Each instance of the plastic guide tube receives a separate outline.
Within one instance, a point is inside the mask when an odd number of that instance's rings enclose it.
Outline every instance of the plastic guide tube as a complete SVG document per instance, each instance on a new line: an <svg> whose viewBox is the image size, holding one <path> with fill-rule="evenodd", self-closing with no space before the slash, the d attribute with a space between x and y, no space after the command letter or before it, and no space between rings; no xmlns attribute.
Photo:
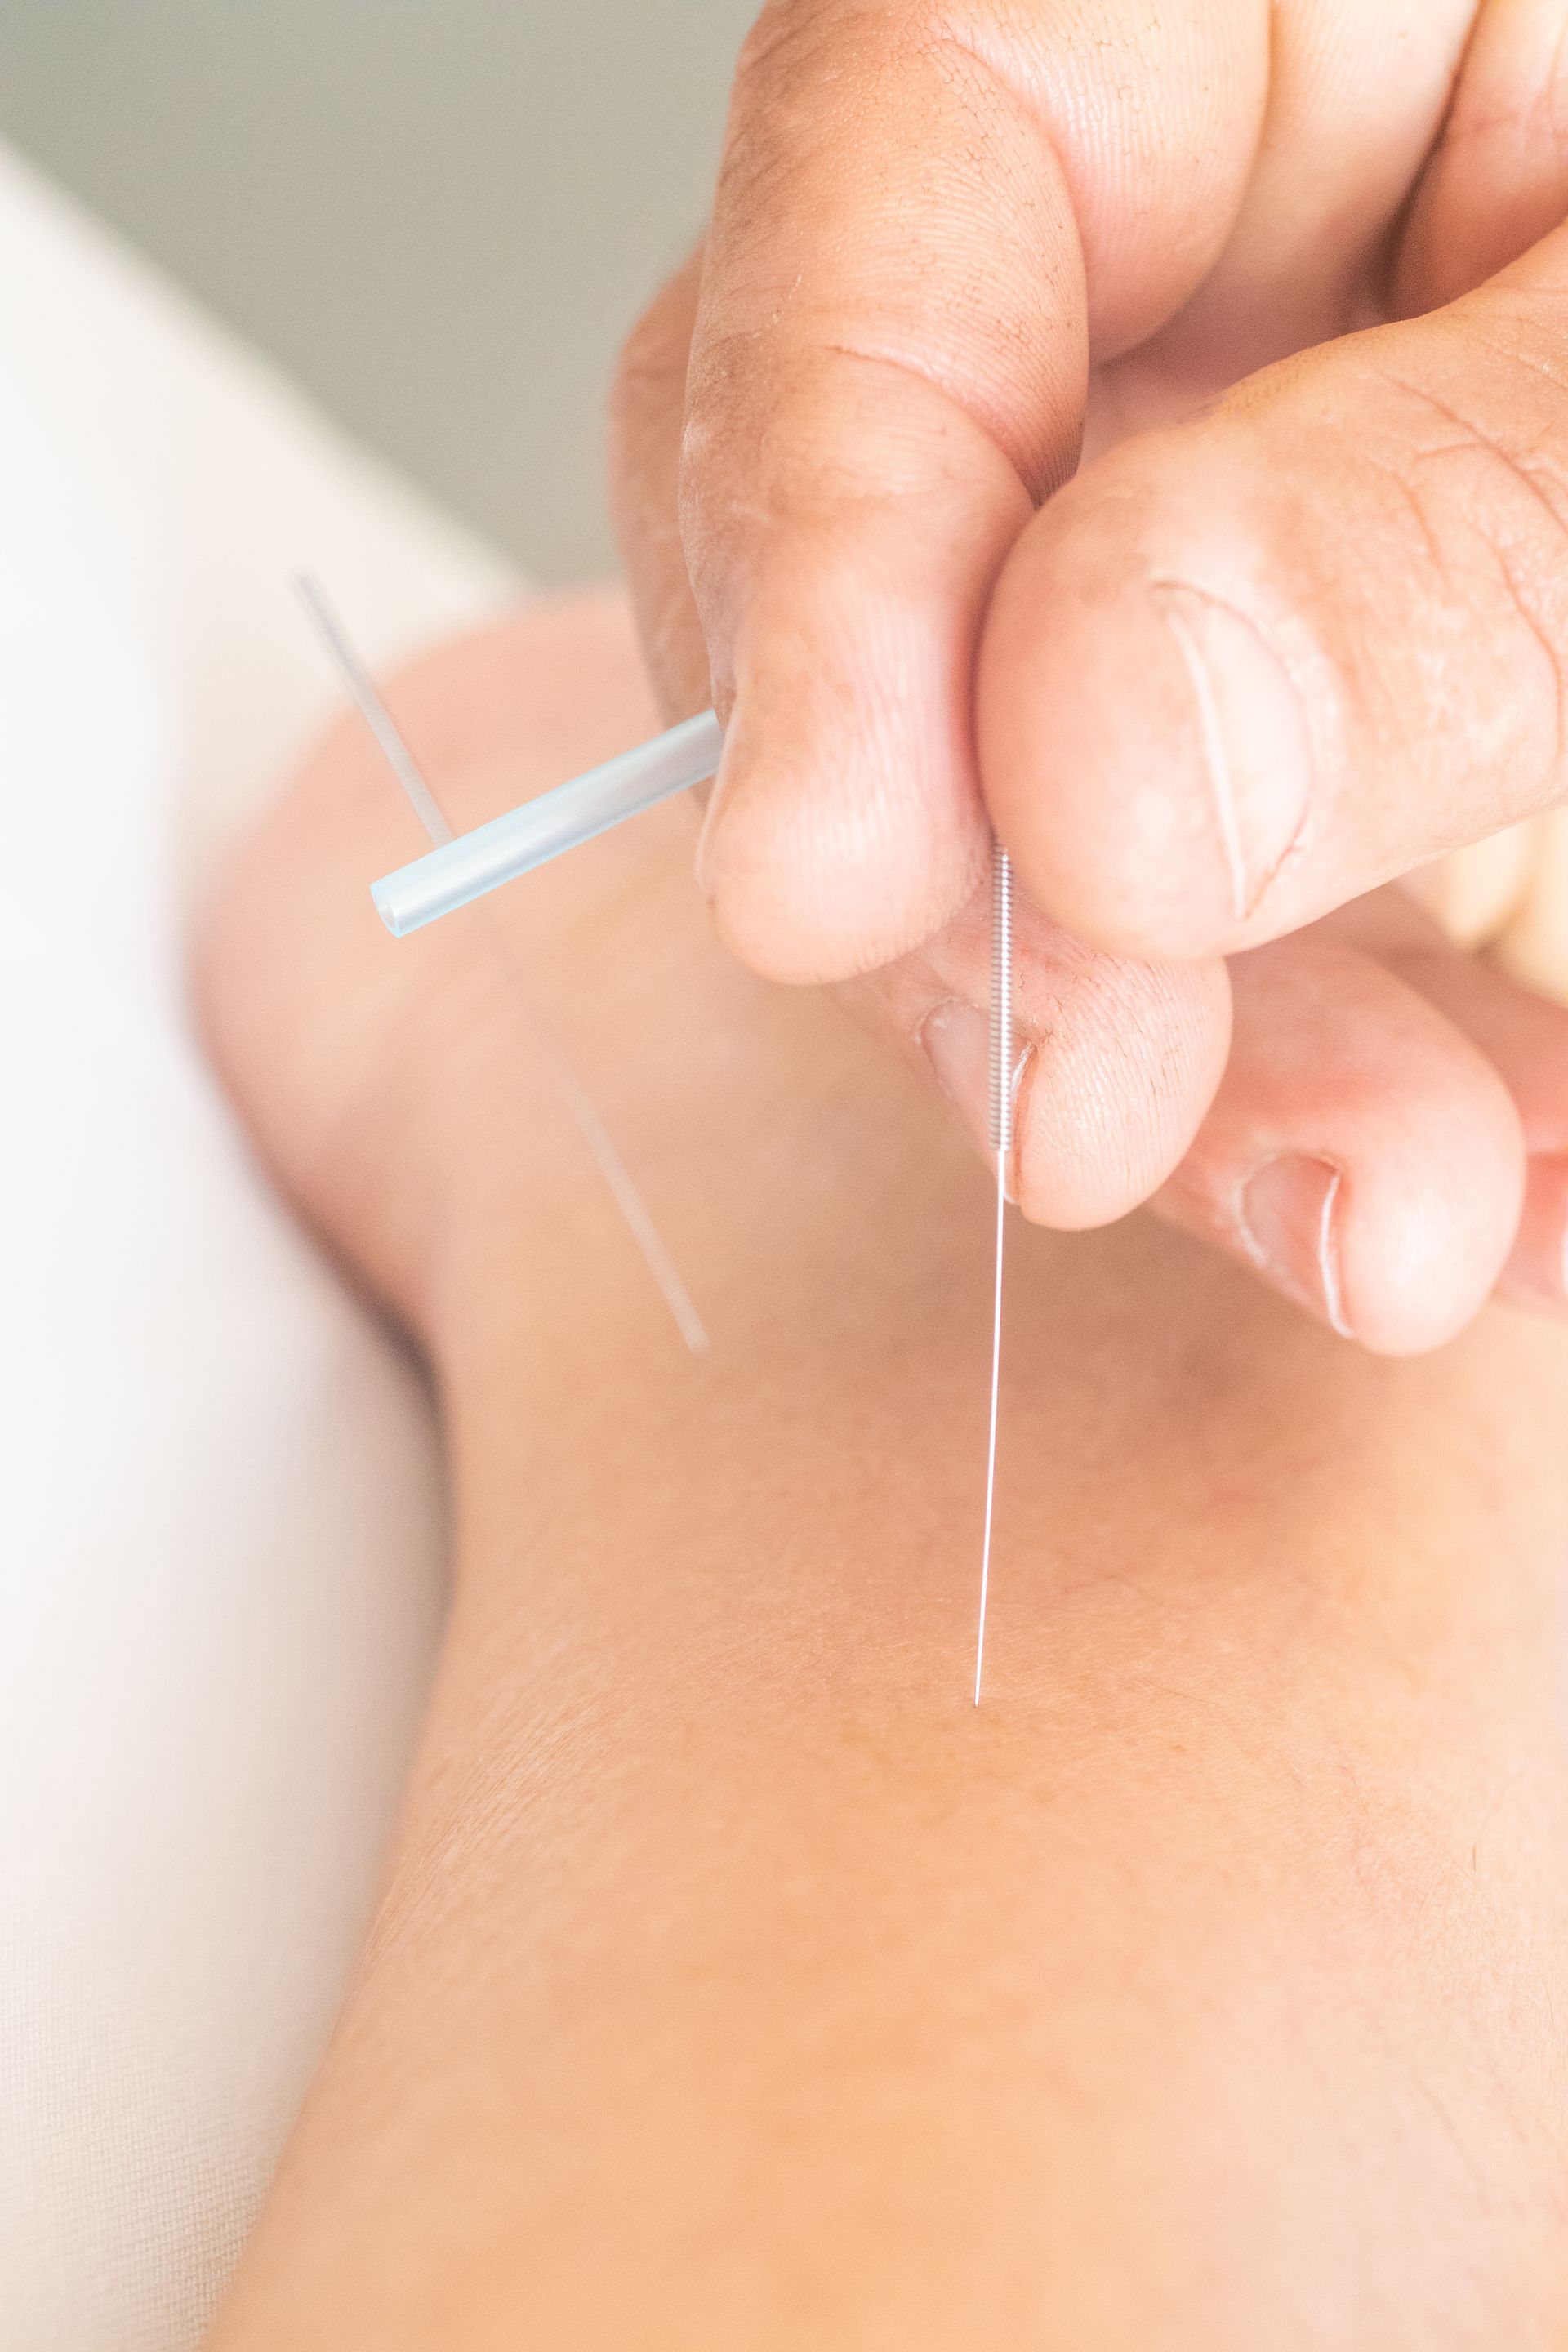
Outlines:
<svg viewBox="0 0 1568 2352"><path fill-rule="evenodd" d="M464 835L372 884L372 898L384 925L395 936L404 936L718 772L723 733L710 710Z"/></svg>

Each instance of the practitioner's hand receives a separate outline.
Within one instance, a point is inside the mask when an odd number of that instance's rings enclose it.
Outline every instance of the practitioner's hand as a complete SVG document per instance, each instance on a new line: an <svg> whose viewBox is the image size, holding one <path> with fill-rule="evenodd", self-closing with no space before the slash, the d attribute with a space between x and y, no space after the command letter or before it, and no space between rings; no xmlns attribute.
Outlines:
<svg viewBox="0 0 1568 2352"><path fill-rule="evenodd" d="M861 993L984 1132L984 874L992 818L1033 898L1020 991L1029 1041L1016 1183L1027 1213L1063 1225L1106 1220L1152 1192L1369 1346L1405 1351L1454 1331L1497 1280L1561 1307L1568 1213L1568 1023L1440 944L1391 893L1311 934L1286 937L1393 877L1556 800L1563 790L1568 601L1568 90L1564 0L773 0L743 55L708 251L658 300L627 351L616 415L620 513L647 647L671 713L716 698L729 734L700 859L722 937L758 969L799 981L874 974Z"/></svg>

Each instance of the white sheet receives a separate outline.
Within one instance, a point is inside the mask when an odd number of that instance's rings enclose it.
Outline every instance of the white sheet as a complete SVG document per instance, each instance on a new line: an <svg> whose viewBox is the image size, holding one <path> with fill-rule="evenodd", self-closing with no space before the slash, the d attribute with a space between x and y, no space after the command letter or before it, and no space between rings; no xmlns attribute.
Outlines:
<svg viewBox="0 0 1568 2352"><path fill-rule="evenodd" d="M438 1627L440 1506L427 1404L411 1370L272 1202L189 1038L181 983L183 913L219 850L333 688L287 593L292 568L317 568L375 658L475 615L508 592L507 572L326 429L287 389L16 163L0 155L0 2342L21 2352L177 2352L196 2343L324 2039L363 1926Z"/></svg>

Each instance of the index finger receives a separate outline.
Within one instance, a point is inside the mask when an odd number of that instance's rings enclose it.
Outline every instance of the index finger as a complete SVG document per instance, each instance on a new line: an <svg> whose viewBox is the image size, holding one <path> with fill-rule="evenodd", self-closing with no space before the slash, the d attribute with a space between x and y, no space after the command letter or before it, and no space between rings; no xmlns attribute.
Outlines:
<svg viewBox="0 0 1568 2352"><path fill-rule="evenodd" d="M938 8L931 0L773 0L740 67L691 356L682 485L683 540L728 741L699 865L721 934L750 962L784 979L839 979L904 953L952 917L975 886L990 839L973 754L972 685L982 613L1001 563L1035 508L1076 464L1090 346L1123 347L1179 305L1205 272L1240 199L1268 78L1266 11L1175 0L1152 22L1142 0L1109 0L1093 14L1051 0L1020 10ZM1132 209L1162 223L1158 239L1127 234Z"/></svg>

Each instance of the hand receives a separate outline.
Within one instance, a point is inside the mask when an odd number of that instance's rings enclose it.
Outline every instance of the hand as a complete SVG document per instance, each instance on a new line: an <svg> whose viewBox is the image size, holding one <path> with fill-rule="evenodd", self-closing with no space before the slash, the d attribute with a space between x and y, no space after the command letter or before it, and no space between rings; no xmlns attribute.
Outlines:
<svg viewBox="0 0 1568 2352"><path fill-rule="evenodd" d="M1394 1352L1431 1345L1464 1323L1498 1280L1561 1307L1568 1213L1568 1024L1442 942L1389 893L1318 932L1300 929L1454 845L1479 839L1562 793L1568 599L1568 10L1560 0L773 0L743 53L708 250L665 291L627 349L616 414L617 503L647 646L671 714L716 699L729 734L699 862L722 937L758 969L792 980L847 979L908 1054L930 1063L983 1137L984 877L993 822L1037 910L1024 925L1021 999L1030 1037L1015 1182L1026 1214L1066 1226L1109 1220L1152 1192L1343 1329Z"/></svg>

